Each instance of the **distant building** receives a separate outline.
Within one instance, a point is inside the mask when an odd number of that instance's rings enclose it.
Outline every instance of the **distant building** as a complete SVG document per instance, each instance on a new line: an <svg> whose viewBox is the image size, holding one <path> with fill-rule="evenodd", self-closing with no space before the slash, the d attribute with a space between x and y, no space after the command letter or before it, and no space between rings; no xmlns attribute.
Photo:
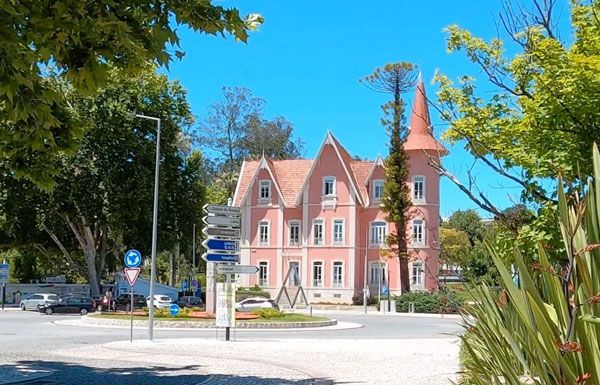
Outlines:
<svg viewBox="0 0 600 385"><path fill-rule="evenodd" d="M258 161L245 161L242 165L233 204L241 208L242 222L241 263L259 266L259 274L239 276L243 285L258 285L275 295L289 273L287 286L302 285L310 302L350 303L353 296L363 296L365 256L367 254L367 282L371 295L376 295L379 287L384 286L394 293L400 293L398 259L380 257L380 250L386 248L385 238L394 228L379 207L385 176L383 161L380 157L373 161L355 161L333 135L328 132L314 160L271 160L264 157ZM418 82L410 122L410 130L404 147L410 158L410 170L409 183L414 206L410 210L410 219L406 230L412 261L409 267L412 290L437 289L438 283L439 174L428 164L429 156L437 161L448 151L433 137L423 82Z"/></svg>

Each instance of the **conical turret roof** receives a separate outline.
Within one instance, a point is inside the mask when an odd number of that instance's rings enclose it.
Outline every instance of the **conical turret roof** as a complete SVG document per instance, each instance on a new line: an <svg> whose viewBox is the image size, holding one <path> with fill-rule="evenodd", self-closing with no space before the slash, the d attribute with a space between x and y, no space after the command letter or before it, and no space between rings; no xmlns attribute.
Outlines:
<svg viewBox="0 0 600 385"><path fill-rule="evenodd" d="M422 80L421 74L419 74L419 78L417 83L415 96L413 101L410 122L409 133L403 148L407 151L416 150L432 152L437 152L440 156L449 153L442 144L434 138L432 128L427 101L424 84Z"/></svg>

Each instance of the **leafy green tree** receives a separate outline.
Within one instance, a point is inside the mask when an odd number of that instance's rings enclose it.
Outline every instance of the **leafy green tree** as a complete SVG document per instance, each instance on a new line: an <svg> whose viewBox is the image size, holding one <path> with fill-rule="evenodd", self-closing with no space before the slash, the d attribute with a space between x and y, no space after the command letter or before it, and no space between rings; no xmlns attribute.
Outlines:
<svg viewBox="0 0 600 385"><path fill-rule="evenodd" d="M408 217L408 210L412 205L409 188L407 183L409 172L408 157L403 147L407 134L407 127L403 124L405 104L401 97L402 93L406 92L414 87L415 79L415 67L410 63L406 62L388 63L383 68L376 68L372 74L365 77L360 80L362 84L375 91L391 95L393 99L381 106L384 114L382 124L389 129L390 137L389 154L384 163L386 178L383 191L382 204L383 209L387 214L387 221L394 223L396 229L389 234L387 241L391 248L390 252L398 258L399 262L401 293L410 292L410 284L408 264L409 260L407 247L406 232Z"/></svg>
<svg viewBox="0 0 600 385"><path fill-rule="evenodd" d="M558 12L554 10L556 2L534 0L531 11L507 1L500 20L505 39L495 38L488 42L455 25L448 27L447 47L452 52L463 51L468 59L481 69L487 83L483 87L471 76L462 76L456 84L442 73L435 76L440 88L438 99L442 117L451 124L444 137L454 143L464 143L467 150L476 158L500 176L521 187L523 203L533 203L544 206L556 206L555 198L547 192L542 183L543 179L559 174L568 186L575 188L590 175L590 143L600 141L600 112L597 107L600 103L600 26L597 21L600 5L599 1L571 1L571 36L561 40L556 29ZM475 180L460 184L456 178L450 178L462 187L473 201L502 221L506 219L502 210L477 189ZM451 172L440 164L436 167L444 174L450 176ZM507 45L518 50L517 54L507 52ZM550 215L545 222L552 223L556 218ZM496 92L490 96L489 86Z"/></svg>
<svg viewBox="0 0 600 385"><path fill-rule="evenodd" d="M85 0L74 2L60 0L51 2L37 1L10 1L2 3L0 14L0 117L0 153L10 169L20 176L27 177L46 188L53 186L53 177L59 174L62 156L74 153L86 127L65 113L70 107L60 91L47 80L51 67L78 92L91 94L108 83L112 66L122 69L129 77L139 75L148 62L168 66L172 56L183 57L184 53L173 48L178 46L179 40L177 31L180 26L186 26L197 32L215 35L231 34L245 43L249 31L262 23L262 17L253 13L243 18L237 9L213 5L209 0L187 2L168 0L157 2L142 0L133 2L100 0L96 1Z"/></svg>
<svg viewBox="0 0 600 385"><path fill-rule="evenodd" d="M439 230L440 260L447 264L462 266L472 246L470 245L468 235L463 231L454 228L442 226Z"/></svg>
<svg viewBox="0 0 600 385"><path fill-rule="evenodd" d="M92 294L97 294L99 280L106 271L107 259L113 261L112 266L120 268L122 253L126 247L136 247L144 254L150 253L156 130L154 123L131 118L130 111L138 111L153 116L161 117L161 174L159 204L159 248L168 250L187 236L190 247L192 223L198 220L204 197L203 185L197 183L203 163L201 155L192 154L186 158L178 146L182 129L189 128L193 122L185 91L178 82L169 82L164 75L158 75L153 67L148 67L137 77L131 77L125 72L114 70L110 73L111 82L96 95L85 98L73 97L72 107L93 125L85 134L80 147L75 155L62 158L61 172L55 179L58 187L51 191L41 190L27 180L17 180L8 169L3 173L4 203L3 211L9 215L6 222L12 224L8 232L16 238L24 238L22 230L37 229L58 248L69 265L79 267L79 271L91 285Z"/></svg>
<svg viewBox="0 0 600 385"><path fill-rule="evenodd" d="M263 99L253 96L251 90L241 87L223 87L221 99L210 106L206 116L200 127L199 141L215 161L215 171L218 175L219 183L226 188L228 197L233 197L240 167L244 159L256 159L263 155L278 159L292 158L300 156L302 152L302 142L293 140L293 125L283 117L278 117L273 120L268 120L263 117L263 108L266 103Z"/></svg>
<svg viewBox="0 0 600 385"><path fill-rule="evenodd" d="M478 242L482 241L486 232L486 230L482 222L480 215L474 210L470 209L471 210L459 210L454 212L448 219L447 223L445 224L447 227L461 231L467 234L470 246L473 247Z"/></svg>

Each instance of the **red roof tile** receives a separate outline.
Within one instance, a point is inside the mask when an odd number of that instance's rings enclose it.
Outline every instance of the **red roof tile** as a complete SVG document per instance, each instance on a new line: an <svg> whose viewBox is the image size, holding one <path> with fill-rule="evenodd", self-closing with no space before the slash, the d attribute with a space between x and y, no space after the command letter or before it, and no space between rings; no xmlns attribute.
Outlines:
<svg viewBox="0 0 600 385"><path fill-rule="evenodd" d="M357 181L358 185L359 191L363 199L363 202L367 202L368 192L366 184L367 179L375 163L371 161L352 161L350 165L353 173Z"/></svg>
<svg viewBox="0 0 600 385"><path fill-rule="evenodd" d="M314 160L301 159L299 160L284 160L272 161L273 167L273 171L278 181L279 186L283 195L286 206L293 206L295 203L312 164Z"/></svg>
<svg viewBox="0 0 600 385"><path fill-rule="evenodd" d="M246 193L252 178L256 171L260 162L258 161L244 161L242 165L240 177L239 175L238 180L238 184L236 190L235 200L233 206L241 206L241 201L244 197Z"/></svg>

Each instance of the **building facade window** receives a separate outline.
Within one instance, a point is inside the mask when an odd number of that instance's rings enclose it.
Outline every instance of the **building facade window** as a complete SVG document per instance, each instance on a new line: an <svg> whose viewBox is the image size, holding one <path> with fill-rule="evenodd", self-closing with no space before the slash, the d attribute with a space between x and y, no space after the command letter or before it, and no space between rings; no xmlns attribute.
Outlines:
<svg viewBox="0 0 600 385"><path fill-rule="evenodd" d="M313 244L316 245L324 245L324 221L321 219L319 219L314 221L313 226Z"/></svg>
<svg viewBox="0 0 600 385"><path fill-rule="evenodd" d="M343 263L341 262L334 262L333 265L333 286L336 287L342 287L343 285Z"/></svg>
<svg viewBox="0 0 600 385"><path fill-rule="evenodd" d="M292 246L296 246L300 245L300 222L298 221L294 221L289 223L289 245Z"/></svg>
<svg viewBox="0 0 600 385"><path fill-rule="evenodd" d="M336 178L332 176L328 176L323 178L323 196L335 196L336 194L335 186Z"/></svg>
<svg viewBox="0 0 600 385"><path fill-rule="evenodd" d="M299 286L300 284L300 265L298 261L291 261L289 264L289 273L288 284L292 286Z"/></svg>
<svg viewBox="0 0 600 385"><path fill-rule="evenodd" d="M380 246L385 244L387 233L387 226L386 222L373 222L371 225L371 237L370 244L373 246Z"/></svg>
<svg viewBox="0 0 600 385"><path fill-rule="evenodd" d="M323 286L323 262L319 261L315 261L317 262L313 262L313 285L314 287L318 287Z"/></svg>
<svg viewBox="0 0 600 385"><path fill-rule="evenodd" d="M387 276L386 271L386 267L385 263L379 262L373 262L370 266L370 284L373 285L379 285L377 284L385 285Z"/></svg>
<svg viewBox="0 0 600 385"><path fill-rule="evenodd" d="M421 261L417 261L413 263L412 268L412 276L411 283L414 285L418 286L422 286L424 283L424 269L423 264Z"/></svg>
<svg viewBox="0 0 600 385"><path fill-rule="evenodd" d="M269 180L261 180L259 183L259 203L270 203L271 199L271 181Z"/></svg>
<svg viewBox="0 0 600 385"><path fill-rule="evenodd" d="M415 176L412 178L413 192L413 203L424 203L426 202L425 197L425 177L423 176Z"/></svg>
<svg viewBox="0 0 600 385"><path fill-rule="evenodd" d="M412 222L412 242L413 246L425 246L425 242L424 221L421 219L414 219Z"/></svg>
<svg viewBox="0 0 600 385"><path fill-rule="evenodd" d="M335 219L333 222L333 244L336 245L343 245L344 243L344 220L340 219Z"/></svg>
<svg viewBox="0 0 600 385"><path fill-rule="evenodd" d="M374 180L373 183L373 201L378 202L382 199L383 195L383 189L384 181L382 180Z"/></svg>
<svg viewBox="0 0 600 385"><path fill-rule="evenodd" d="M268 286L268 278L269 274L268 269L268 262L262 261L264 262L259 262L259 276L258 285L262 287L263 286Z"/></svg>
<svg viewBox="0 0 600 385"><path fill-rule="evenodd" d="M269 222L267 221L261 221L259 224L259 244L262 246L268 246L270 241L269 236Z"/></svg>

